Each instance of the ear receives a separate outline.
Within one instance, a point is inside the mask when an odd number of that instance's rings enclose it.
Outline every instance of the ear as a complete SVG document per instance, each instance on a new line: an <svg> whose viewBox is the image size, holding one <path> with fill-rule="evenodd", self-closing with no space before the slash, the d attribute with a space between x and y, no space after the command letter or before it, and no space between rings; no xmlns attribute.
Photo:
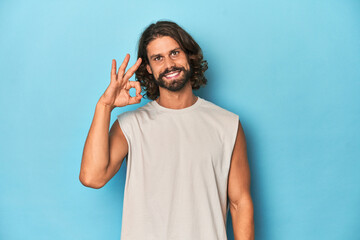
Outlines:
<svg viewBox="0 0 360 240"><path fill-rule="evenodd" d="M149 65L148 63L146 66L146 68L149 74L152 74L152 71L150 66Z"/></svg>

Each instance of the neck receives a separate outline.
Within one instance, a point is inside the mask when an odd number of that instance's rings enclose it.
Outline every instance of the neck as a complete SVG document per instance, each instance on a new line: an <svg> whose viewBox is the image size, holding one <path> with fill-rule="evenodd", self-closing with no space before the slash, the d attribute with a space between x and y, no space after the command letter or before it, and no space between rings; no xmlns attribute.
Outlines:
<svg viewBox="0 0 360 240"><path fill-rule="evenodd" d="M161 88L160 89L160 95L155 101L160 105L167 108L176 109L180 109L184 108L189 107L195 103L197 101L198 97L193 94L192 90L191 85L187 84L181 91L176 92L172 92L168 90Z"/></svg>

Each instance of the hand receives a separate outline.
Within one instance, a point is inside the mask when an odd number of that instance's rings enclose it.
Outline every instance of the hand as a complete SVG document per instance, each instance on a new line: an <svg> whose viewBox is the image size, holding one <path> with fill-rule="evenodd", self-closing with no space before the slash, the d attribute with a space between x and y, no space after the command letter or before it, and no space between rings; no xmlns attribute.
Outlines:
<svg viewBox="0 0 360 240"><path fill-rule="evenodd" d="M127 54L124 60L118 70L118 72L116 75L116 60L114 59L112 60L111 79L110 83L108 87L100 98L99 103L112 107L110 108L112 109L116 107L121 107L132 104L140 103L141 99L142 99L140 81L129 81L130 78L140 66L142 60L140 57L133 66L125 73L126 68L130 58L130 54ZM131 98L129 91L132 87L136 89L136 96Z"/></svg>

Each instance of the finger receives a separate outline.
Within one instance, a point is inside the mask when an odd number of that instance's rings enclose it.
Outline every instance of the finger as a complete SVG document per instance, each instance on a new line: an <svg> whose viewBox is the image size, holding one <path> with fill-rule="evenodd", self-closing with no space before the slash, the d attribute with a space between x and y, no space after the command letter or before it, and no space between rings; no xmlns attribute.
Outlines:
<svg viewBox="0 0 360 240"><path fill-rule="evenodd" d="M128 81L133 74L134 74L141 64L142 60L140 57L133 66L128 70L124 76L124 81Z"/></svg>
<svg viewBox="0 0 360 240"><path fill-rule="evenodd" d="M125 74L124 77L124 81L128 81L131 77L134 74L141 64L142 60L140 57L133 66L129 69L128 70Z"/></svg>
<svg viewBox="0 0 360 240"><path fill-rule="evenodd" d="M130 56L131 55L127 54L126 55L123 62L122 63L119 68L118 73L118 79L121 81L124 75L125 71L126 68L130 58Z"/></svg>
<svg viewBox="0 0 360 240"><path fill-rule="evenodd" d="M139 81L129 81L129 89L131 88L135 88L136 90L136 96L140 96L141 94L141 86Z"/></svg>
<svg viewBox="0 0 360 240"><path fill-rule="evenodd" d="M116 77L116 60L114 59L112 59L112 63L111 74L111 80L114 80Z"/></svg>
<svg viewBox="0 0 360 240"><path fill-rule="evenodd" d="M139 81L128 81L127 87L128 91L130 88L135 88L136 90L136 96L132 97L129 98L129 104L133 104L140 103L143 96L141 94L141 86Z"/></svg>
<svg viewBox="0 0 360 240"><path fill-rule="evenodd" d="M134 104L142 102L141 101L142 97L140 94L139 96L131 97L130 97L128 105L129 104L130 106L130 104Z"/></svg>

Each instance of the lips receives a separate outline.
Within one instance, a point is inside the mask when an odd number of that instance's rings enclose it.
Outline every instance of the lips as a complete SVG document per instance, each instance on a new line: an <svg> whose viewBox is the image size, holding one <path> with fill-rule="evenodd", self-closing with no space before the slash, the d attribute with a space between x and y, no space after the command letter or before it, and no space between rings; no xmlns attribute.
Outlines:
<svg viewBox="0 0 360 240"><path fill-rule="evenodd" d="M180 75L181 70L175 70L177 71L172 71L164 75L164 77L168 78L166 79L171 79L175 78Z"/></svg>

